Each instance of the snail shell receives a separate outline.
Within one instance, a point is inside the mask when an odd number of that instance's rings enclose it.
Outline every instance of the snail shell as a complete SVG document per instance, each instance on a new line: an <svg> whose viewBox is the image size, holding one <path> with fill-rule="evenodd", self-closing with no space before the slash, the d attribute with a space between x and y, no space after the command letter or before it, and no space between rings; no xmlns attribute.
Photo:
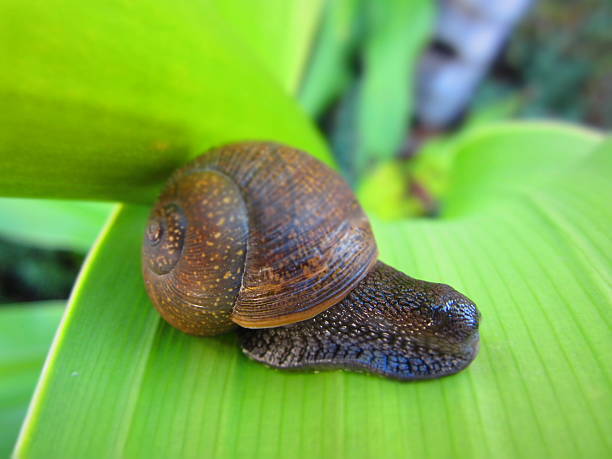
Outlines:
<svg viewBox="0 0 612 459"><path fill-rule="evenodd" d="M288 147L267 143L242 143L214 150L198 158L172 175L151 216L143 250L143 271L147 289L161 315L172 325L190 334L211 335L226 332L235 325L254 328L273 327L308 319L343 299L360 280L365 277L377 258L377 249L368 220L347 184L327 166L306 154Z"/></svg>
<svg viewBox="0 0 612 459"><path fill-rule="evenodd" d="M220 334L241 326L241 344L245 353L256 360L280 368L348 368L365 370L400 379L436 377L457 372L473 359L477 353L479 313L471 301L448 286L415 280L377 261L377 249L368 219L345 181L327 166L299 150L273 143L247 142L214 149L173 173L150 216L143 244L143 275L148 294L165 321L186 333L204 336Z"/></svg>

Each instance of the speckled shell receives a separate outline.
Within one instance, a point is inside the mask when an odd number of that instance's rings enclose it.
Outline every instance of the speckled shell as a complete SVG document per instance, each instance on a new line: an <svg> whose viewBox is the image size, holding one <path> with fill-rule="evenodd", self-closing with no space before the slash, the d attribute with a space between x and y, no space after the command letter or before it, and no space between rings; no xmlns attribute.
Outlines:
<svg viewBox="0 0 612 459"><path fill-rule="evenodd" d="M190 334L213 335L227 331L237 324L249 328L263 328L289 324L308 319L342 300L367 274L376 261L377 250L368 220L348 186L338 174L307 154L292 148L272 143L248 142L215 149L196 159L173 174L151 214L143 248L143 273L148 293L164 318L174 326Z"/></svg>

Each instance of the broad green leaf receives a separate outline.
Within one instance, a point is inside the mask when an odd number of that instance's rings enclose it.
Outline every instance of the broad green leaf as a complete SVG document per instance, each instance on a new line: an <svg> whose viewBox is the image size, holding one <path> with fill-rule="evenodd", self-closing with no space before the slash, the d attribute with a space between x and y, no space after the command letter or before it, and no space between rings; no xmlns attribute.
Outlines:
<svg viewBox="0 0 612 459"><path fill-rule="evenodd" d="M448 197L450 218L396 222L373 221L383 260L415 276L448 283L474 298L483 314L481 354L467 370L450 378L410 384L341 371L313 374L276 371L250 361L239 352L234 335L201 339L179 333L160 320L147 298L140 275L140 243L148 208L123 206L100 239L82 273L46 365L18 443L17 457L82 457L91 454L114 457L441 457L579 457L602 458L611 456L612 402L610 356L610 256L612 245L608 228L612 213L609 205L612 141L600 145L598 136L572 129L538 124L507 124L486 129L458 151L453 170L456 180ZM500 197L497 205L480 199L468 177L477 182L481 196L491 193Z"/></svg>
<svg viewBox="0 0 612 459"><path fill-rule="evenodd" d="M209 0L208 4L216 9L232 27L232 31L253 49L269 71L275 75L283 88L289 93L294 93L298 87L323 5L324 0L262 0L247 2L240 0L227 0L221 1Z"/></svg>
<svg viewBox="0 0 612 459"><path fill-rule="evenodd" d="M0 194L9 196L52 197L150 202L167 174L188 158L214 145L245 139L273 139L306 149L323 158L328 158L326 149L315 129L249 45L232 33L232 27L205 2L129 1L113 0L101 3L64 0L33 2L6 0L0 4L0 59L4 70L0 74L0 170L11 172L0 174ZM282 63L292 72L296 60Z"/></svg>
<svg viewBox="0 0 612 459"><path fill-rule="evenodd" d="M26 414L26 410L52 339L64 309L64 302L50 301L51 302L25 303L10 305L0 305L0 457L8 457L14 446L20 426Z"/></svg>
<svg viewBox="0 0 612 459"><path fill-rule="evenodd" d="M41 247L57 249L68 249L80 252L86 252L90 248L112 209L113 204L72 201L23 199L17 198L0 198L0 236L21 243Z"/></svg>

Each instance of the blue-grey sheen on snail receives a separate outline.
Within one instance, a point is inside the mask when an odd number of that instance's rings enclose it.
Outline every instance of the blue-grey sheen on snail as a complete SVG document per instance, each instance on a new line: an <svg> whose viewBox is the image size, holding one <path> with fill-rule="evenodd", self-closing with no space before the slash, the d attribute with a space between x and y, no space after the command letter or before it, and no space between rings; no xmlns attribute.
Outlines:
<svg viewBox="0 0 612 459"><path fill-rule="evenodd" d="M213 149L173 173L151 213L144 239L142 268L147 291L159 313L173 326L192 335L210 336L238 329L241 347L247 356L272 367L295 370L342 369L369 372L400 380L436 378L461 371L477 356L479 340L479 313L473 302L447 285L416 280L377 260L378 252L369 221L346 182L335 172L303 151L272 142L243 142Z"/></svg>

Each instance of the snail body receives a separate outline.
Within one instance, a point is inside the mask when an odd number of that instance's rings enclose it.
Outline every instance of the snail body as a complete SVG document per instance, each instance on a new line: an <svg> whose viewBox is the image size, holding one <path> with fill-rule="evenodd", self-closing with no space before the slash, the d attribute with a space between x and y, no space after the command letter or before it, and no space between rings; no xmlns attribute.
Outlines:
<svg viewBox="0 0 612 459"><path fill-rule="evenodd" d="M343 368L368 371L403 380L437 377L460 371L475 357L477 350L479 313L471 301L448 286L415 280L377 261L377 249L369 222L345 181L327 166L299 150L273 143L247 142L214 149L173 173L150 216L143 246L143 274L147 291L158 311L170 324L187 333L202 336L216 335L238 328L242 349L251 358L274 367L302 369Z"/></svg>

